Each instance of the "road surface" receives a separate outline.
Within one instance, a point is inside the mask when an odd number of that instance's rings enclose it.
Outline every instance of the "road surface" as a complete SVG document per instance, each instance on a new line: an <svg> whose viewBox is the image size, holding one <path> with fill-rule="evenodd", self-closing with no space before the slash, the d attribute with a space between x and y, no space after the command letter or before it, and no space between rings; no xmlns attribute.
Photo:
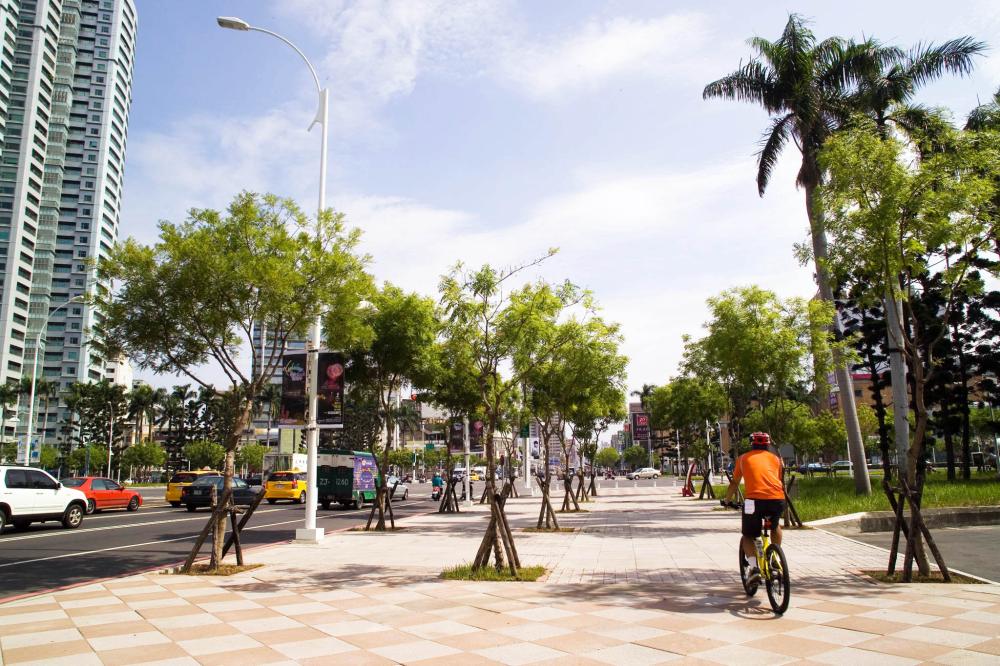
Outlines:
<svg viewBox="0 0 1000 666"><path fill-rule="evenodd" d="M96 579L119 576L149 568L171 566L184 560L209 517L208 509L190 513L184 508L174 509L163 501L164 489L147 489L143 488L144 505L134 514L120 509L86 516L80 529L69 530L54 522L33 524L22 532L7 528L0 537L0 578L3 582L0 599L53 589ZM304 505L281 502L273 505L262 503L240 535L243 546L254 546L290 540L304 521ZM329 530L355 526L367 519L371 505L359 510L342 509L318 510L318 526ZM410 499L393 503L396 517L433 510L437 506L429 500L430 484L413 484ZM210 550L207 543L201 552L207 556Z"/></svg>

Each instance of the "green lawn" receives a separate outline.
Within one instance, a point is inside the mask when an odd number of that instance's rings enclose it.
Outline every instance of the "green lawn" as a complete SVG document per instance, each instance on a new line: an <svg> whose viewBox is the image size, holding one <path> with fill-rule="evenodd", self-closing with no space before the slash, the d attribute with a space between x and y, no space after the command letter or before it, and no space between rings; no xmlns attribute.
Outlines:
<svg viewBox="0 0 1000 666"><path fill-rule="evenodd" d="M818 476L811 478L795 477L799 495L792 500L803 522L844 514L873 511L889 511L890 507L881 485L882 479L881 474L872 478L872 496L859 496L854 493L853 479L845 475L834 477ZM995 474L974 474L970 481L958 480L949 484L942 472L937 472L928 479L925 486L922 507L979 506L1000 505L1000 483ZM715 486L720 497L724 496L726 486Z"/></svg>

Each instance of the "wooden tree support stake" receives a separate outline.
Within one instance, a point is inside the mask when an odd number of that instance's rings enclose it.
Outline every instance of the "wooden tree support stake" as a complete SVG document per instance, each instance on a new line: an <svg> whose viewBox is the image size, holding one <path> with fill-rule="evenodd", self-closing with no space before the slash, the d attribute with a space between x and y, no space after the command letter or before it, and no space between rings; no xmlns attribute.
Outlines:
<svg viewBox="0 0 1000 666"><path fill-rule="evenodd" d="M796 477L792 475L786 487L783 478L782 481L785 493L785 510L783 514L783 523L784 527L800 528L804 527L803 522L799 516L792 500L791 495L794 490L796 482Z"/></svg>
<svg viewBox="0 0 1000 666"><path fill-rule="evenodd" d="M699 499L716 499L714 489L710 481L710 476L707 471L703 476L703 482L699 494Z"/></svg>

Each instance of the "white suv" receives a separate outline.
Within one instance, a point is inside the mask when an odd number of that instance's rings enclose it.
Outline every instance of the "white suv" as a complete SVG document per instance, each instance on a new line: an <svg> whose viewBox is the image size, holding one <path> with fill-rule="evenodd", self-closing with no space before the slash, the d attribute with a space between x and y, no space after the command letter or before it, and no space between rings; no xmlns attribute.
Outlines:
<svg viewBox="0 0 1000 666"><path fill-rule="evenodd" d="M66 487L43 470L20 466L0 466L0 533L9 522L19 529L23 529L33 522L60 521L65 528L75 529L81 525L86 507L86 496L78 490Z"/></svg>

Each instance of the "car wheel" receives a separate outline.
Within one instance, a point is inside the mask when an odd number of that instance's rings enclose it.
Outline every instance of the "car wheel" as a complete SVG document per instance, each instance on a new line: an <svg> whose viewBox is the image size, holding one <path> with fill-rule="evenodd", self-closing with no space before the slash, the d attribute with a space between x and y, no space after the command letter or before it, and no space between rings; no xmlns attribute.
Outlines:
<svg viewBox="0 0 1000 666"><path fill-rule="evenodd" d="M62 518L62 525L68 529L76 529L83 523L84 509L78 504L71 504L65 511Z"/></svg>
<svg viewBox="0 0 1000 666"><path fill-rule="evenodd" d="M404 501L408 499L408 489L404 491L402 498Z"/></svg>
<svg viewBox="0 0 1000 666"><path fill-rule="evenodd" d="M88 499L86 505L86 514L88 515L93 514L96 510L96 502L92 499Z"/></svg>
<svg viewBox="0 0 1000 666"><path fill-rule="evenodd" d="M302 491L297 499L297 503L300 504L305 504L306 500L306 492Z"/></svg>
<svg viewBox="0 0 1000 666"><path fill-rule="evenodd" d="M267 498L267 502L272 505L276 503L276 499L272 498Z"/></svg>
<svg viewBox="0 0 1000 666"><path fill-rule="evenodd" d="M0 509L0 532L1 534L6 526L8 521L6 513L3 509Z"/></svg>
<svg viewBox="0 0 1000 666"><path fill-rule="evenodd" d="M359 509L362 507L363 501L360 499L354 499L351 505L351 508L355 509Z"/></svg>
<svg viewBox="0 0 1000 666"><path fill-rule="evenodd" d="M133 496L130 500L127 506L127 510L131 512L137 511L139 507L139 501L137 496Z"/></svg>
<svg viewBox="0 0 1000 666"><path fill-rule="evenodd" d="M172 501L171 500L170 505L175 508L179 508L181 506L181 502L177 501L177 502Z"/></svg>
<svg viewBox="0 0 1000 666"><path fill-rule="evenodd" d="M188 504L187 503L186 508L188 512L194 512L198 509L194 505Z"/></svg>

